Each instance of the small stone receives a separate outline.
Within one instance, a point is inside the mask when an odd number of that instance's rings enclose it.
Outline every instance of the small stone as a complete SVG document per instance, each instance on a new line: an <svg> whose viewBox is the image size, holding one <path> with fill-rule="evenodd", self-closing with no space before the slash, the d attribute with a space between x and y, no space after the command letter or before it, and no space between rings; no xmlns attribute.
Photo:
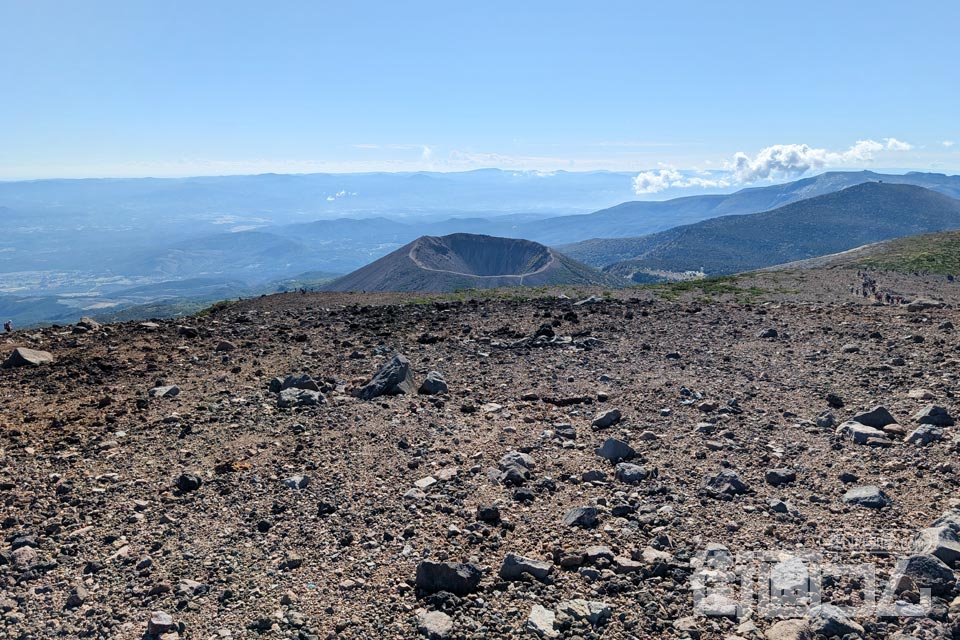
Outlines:
<svg viewBox="0 0 960 640"><path fill-rule="evenodd" d="M554 612L538 604L534 604L531 608L526 625L526 630L536 635L541 638L546 638L550 639L559 637L559 632L554 628L556 617Z"/></svg>
<svg viewBox="0 0 960 640"><path fill-rule="evenodd" d="M592 426L596 429L604 429L619 423L622 418L622 415L619 409L612 409L605 412L592 421Z"/></svg>
<svg viewBox="0 0 960 640"><path fill-rule="evenodd" d="M184 493L195 491L201 487L202 483L201 478L193 474L185 473L179 476L176 482L177 489Z"/></svg>
<svg viewBox="0 0 960 640"><path fill-rule="evenodd" d="M154 611L148 621L147 628L147 634L158 636L174 629L175 625L172 617L164 611Z"/></svg>
<svg viewBox="0 0 960 640"><path fill-rule="evenodd" d="M605 624L612 616L612 609L605 603L601 602L589 601L582 599L576 599L561 602L557 607L557 611L566 615L575 620L583 620L596 627Z"/></svg>
<svg viewBox="0 0 960 640"><path fill-rule="evenodd" d="M437 371L430 371L418 390L418 394L429 395L434 395L448 393L448 386L442 374Z"/></svg>
<svg viewBox="0 0 960 640"><path fill-rule="evenodd" d="M165 386L160 386L152 388L148 392L148 396L155 398L171 398L180 394L181 390L178 385L169 385Z"/></svg>
<svg viewBox="0 0 960 640"><path fill-rule="evenodd" d="M578 527L589 528L595 526L598 521L598 511L596 507L590 506L582 506L571 509L567 512L561 521L566 525L572 527Z"/></svg>
<svg viewBox="0 0 960 640"><path fill-rule="evenodd" d="M523 574L528 574L542 582L548 577L552 570L552 564L528 558L512 553L508 553L505 557L499 572L499 576L505 580L518 580L522 578Z"/></svg>
<svg viewBox="0 0 960 640"><path fill-rule="evenodd" d="M911 546L911 553L919 555L933 555L951 567L955 567L960 559L960 543L956 532L948 526L937 526L921 530L915 538Z"/></svg>
<svg viewBox="0 0 960 640"><path fill-rule="evenodd" d="M808 612L810 632L815 635L819 634L828 638L836 637L844 637L850 634L862 636L864 632L864 628L852 620L838 607L828 604L823 604L811 608Z"/></svg>
<svg viewBox="0 0 960 640"><path fill-rule="evenodd" d="M945 408L937 405L930 404L923 408L913 416L914 421L924 425L943 426L953 426L955 421Z"/></svg>
<svg viewBox="0 0 960 640"><path fill-rule="evenodd" d="M854 416L852 420L863 425L877 429L882 429L883 427L897 422L890 412L884 406L878 406L868 411L859 413Z"/></svg>
<svg viewBox="0 0 960 640"><path fill-rule="evenodd" d="M764 477L766 482L774 486L779 486L793 482L796 480L796 472L792 469L780 467L768 470Z"/></svg>
<svg viewBox="0 0 960 640"><path fill-rule="evenodd" d="M725 469L713 476L707 476L703 479L702 486L703 490L710 496L717 499L730 499L734 496L744 494L749 492L749 488L732 469Z"/></svg>
<svg viewBox="0 0 960 640"><path fill-rule="evenodd" d="M812 640L813 636L808 621L803 619L780 620L764 633L766 640Z"/></svg>
<svg viewBox="0 0 960 640"><path fill-rule="evenodd" d="M636 453L634 449L624 441L614 438L608 438L600 447L596 449L596 454L601 457L610 461L615 462L631 459L635 457Z"/></svg>
<svg viewBox="0 0 960 640"><path fill-rule="evenodd" d="M71 592L66 601L67 608L75 608L80 606L89 598L89 593L86 588L81 585L77 585Z"/></svg>
<svg viewBox="0 0 960 640"><path fill-rule="evenodd" d="M640 465L623 462L616 465L615 472L616 479L627 484L636 484L649 477L652 473Z"/></svg>
<svg viewBox="0 0 960 640"><path fill-rule="evenodd" d="M426 593L435 593L441 591L446 591L460 596L467 595L476 590L482 577L482 571L480 567L471 563L459 563L423 561L416 568L416 587Z"/></svg>
<svg viewBox="0 0 960 640"><path fill-rule="evenodd" d="M453 630L453 619L445 613L438 611L428 611L422 610L417 614L418 624L418 631L430 640L443 640L449 637Z"/></svg>
<svg viewBox="0 0 960 640"><path fill-rule="evenodd" d="M867 508L880 509L889 506L892 502L888 495L875 485L865 485L852 488L845 493L843 497L843 502L850 504Z"/></svg>
<svg viewBox="0 0 960 640"><path fill-rule="evenodd" d="M310 484L310 477L305 475L298 474L290 477L283 480L283 485L288 488L297 490L304 489Z"/></svg>

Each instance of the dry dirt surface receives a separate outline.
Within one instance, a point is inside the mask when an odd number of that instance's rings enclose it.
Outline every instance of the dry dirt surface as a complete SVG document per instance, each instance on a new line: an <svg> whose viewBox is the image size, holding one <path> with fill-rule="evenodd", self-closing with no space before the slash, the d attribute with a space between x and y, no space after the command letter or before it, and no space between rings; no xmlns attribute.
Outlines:
<svg viewBox="0 0 960 640"><path fill-rule="evenodd" d="M956 584L958 481L957 392L960 352L953 307L908 312L904 307L862 305L843 289L827 294L805 273L812 295L771 294L753 302L660 299L645 291L603 292L540 291L530 299L496 293L417 300L392 295L286 294L224 305L203 316L172 321L49 328L10 335L0 358L19 346L51 352L54 363L0 370L0 638L748 638L957 638L960 626ZM818 584L823 602L861 612L809 607L802 574L810 553L821 554L815 562L874 568L878 594L897 583L885 616L872 606L866 578L824 572ZM731 581L735 571L762 556L776 583L800 594L782 622ZM876 431L844 424L878 405L889 411L859 416ZM913 538L947 513L931 542ZM364 387L388 362L396 376ZM432 371L430 392L416 392ZM379 390L407 392L360 399ZM920 557L904 570L897 562Z"/></svg>

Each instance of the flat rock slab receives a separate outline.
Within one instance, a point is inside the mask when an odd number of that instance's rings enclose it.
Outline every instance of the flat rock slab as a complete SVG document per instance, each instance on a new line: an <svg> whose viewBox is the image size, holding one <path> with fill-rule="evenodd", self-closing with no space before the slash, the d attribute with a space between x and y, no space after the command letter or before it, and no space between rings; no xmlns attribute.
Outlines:
<svg viewBox="0 0 960 640"><path fill-rule="evenodd" d="M850 504L867 508L879 509L890 505L892 502L888 495L876 486L872 485L867 485L852 488L846 492L842 499L844 503Z"/></svg>
<svg viewBox="0 0 960 640"><path fill-rule="evenodd" d="M15 349L1 366L4 368L11 368L29 366L38 366L43 364L52 363L54 359L53 355L49 352L21 347Z"/></svg>

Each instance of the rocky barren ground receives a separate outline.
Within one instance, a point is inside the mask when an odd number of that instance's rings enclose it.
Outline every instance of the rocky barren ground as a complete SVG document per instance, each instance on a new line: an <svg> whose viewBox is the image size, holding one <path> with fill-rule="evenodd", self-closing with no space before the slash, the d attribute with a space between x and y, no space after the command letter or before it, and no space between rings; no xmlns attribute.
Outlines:
<svg viewBox="0 0 960 640"><path fill-rule="evenodd" d="M958 506L957 380L960 351L954 309L869 306L846 295L844 283L826 289L807 271L789 293L759 296L750 304L690 297L667 301L638 290L574 304L592 292L548 291L528 300L496 294L416 301L393 295L287 294L226 305L198 318L104 326L93 324L14 333L1 356L19 347L49 352L53 362L0 370L0 638L186 638L807 638L952 638L960 634L956 581ZM777 619L716 592L696 616L692 586L723 574L726 558L765 552L777 554L780 583L796 585L790 554L819 550L837 562L875 566L879 590L896 583L895 614L848 617L829 606ZM845 577L822 580L823 600L842 607L864 603L865 582ZM935 592L923 617L898 616L920 602L916 589L925 587ZM952 301L953 283L924 283L925 293ZM368 383L386 364L397 377ZM896 569L897 558L911 558L906 572Z"/></svg>

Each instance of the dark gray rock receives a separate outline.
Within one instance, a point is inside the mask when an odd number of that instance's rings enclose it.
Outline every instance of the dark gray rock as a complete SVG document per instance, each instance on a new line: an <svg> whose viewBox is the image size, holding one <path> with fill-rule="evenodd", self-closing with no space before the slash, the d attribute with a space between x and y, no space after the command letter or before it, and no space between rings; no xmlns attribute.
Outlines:
<svg viewBox="0 0 960 640"><path fill-rule="evenodd" d="M850 488L843 496L843 502L845 503L868 508L878 509L886 507L893 503L886 493L873 484Z"/></svg>
<svg viewBox="0 0 960 640"><path fill-rule="evenodd" d="M608 438L600 447L596 449L596 454L601 457L610 461L615 462L623 460L629 460L635 457L636 451L625 442L615 438Z"/></svg>
<svg viewBox="0 0 960 640"><path fill-rule="evenodd" d="M933 555L951 567L957 567L960 560L960 542L956 533L951 527L943 525L924 529L919 532L912 543L911 552L918 555Z"/></svg>
<svg viewBox="0 0 960 640"><path fill-rule="evenodd" d="M701 487L709 496L718 499L730 499L734 496L744 494L749 492L749 488L732 469L725 469L712 476L708 476L704 477Z"/></svg>
<svg viewBox="0 0 960 640"><path fill-rule="evenodd" d="M900 593L904 591L917 591L921 589L930 589L934 596L943 597L949 595L954 589L956 585L956 577L952 569L941 560L933 555L923 555L919 554L910 556L899 561L891 579L895 592Z"/></svg>
<svg viewBox="0 0 960 640"><path fill-rule="evenodd" d="M148 396L155 398L170 398L175 397L180 394L181 390L178 385L168 385L166 386L160 386L153 388L148 391Z"/></svg>
<svg viewBox="0 0 960 640"><path fill-rule="evenodd" d="M370 382L359 390L358 395L361 399L368 400L385 395L412 394L416 388L410 368L410 362L405 356L397 354L386 363L377 373Z"/></svg>
<svg viewBox="0 0 960 640"><path fill-rule="evenodd" d="M317 406L326 403L326 399L320 392L311 390L295 388L289 388L281 391L278 397L277 406L280 408L291 408L305 406Z"/></svg>
<svg viewBox="0 0 960 640"><path fill-rule="evenodd" d="M444 591L462 596L473 593L479 585L483 573L480 567L471 563L461 563L422 561L417 565L415 582L417 589L425 593L433 593Z"/></svg>
<svg viewBox="0 0 960 640"><path fill-rule="evenodd" d="M943 436L942 430L930 424L921 424L919 427L909 434L905 440L908 443L920 446L926 446L935 442L942 440Z"/></svg>
<svg viewBox="0 0 960 640"><path fill-rule="evenodd" d="M859 413L854 416L852 420L863 425L877 429L881 429L886 426L897 422L890 412L883 406L878 406L868 411Z"/></svg>
<svg viewBox="0 0 960 640"><path fill-rule="evenodd" d="M605 412L593 420L592 425L594 429L601 429L610 427L620 422L622 415L619 409L612 409Z"/></svg>
<svg viewBox="0 0 960 640"><path fill-rule="evenodd" d="M768 470L765 474L765 481L774 486L779 486L793 482L796 480L796 473L793 469L780 467Z"/></svg>
<svg viewBox="0 0 960 640"><path fill-rule="evenodd" d="M888 445L892 444L885 432L871 426L865 425L856 421L849 421L840 425L836 430L836 435L848 438L856 444L873 445Z"/></svg>
<svg viewBox="0 0 960 640"><path fill-rule="evenodd" d="M835 636L843 638L850 634L861 637L864 633L864 628L850 618L839 608L834 605L824 604L812 607L808 612L810 631L815 635L821 635L831 639Z"/></svg>
<svg viewBox="0 0 960 640"><path fill-rule="evenodd" d="M515 451L511 451L500 458L499 465L500 472L499 481L508 486L521 486L531 478L531 471L535 465L532 457L527 454Z"/></svg>
<svg viewBox="0 0 960 640"><path fill-rule="evenodd" d="M179 476L176 482L177 489L184 493L198 490L202 486L202 482L201 478L193 474L185 473Z"/></svg>
<svg viewBox="0 0 960 640"><path fill-rule="evenodd" d="M622 462L615 466L615 478L619 481L629 484L636 484L646 479L651 476L651 472L642 466L630 463Z"/></svg>
<svg viewBox="0 0 960 640"><path fill-rule="evenodd" d="M437 371L430 371L418 390L418 394L429 395L436 395L448 392L448 386L442 374Z"/></svg>
<svg viewBox="0 0 960 640"><path fill-rule="evenodd" d="M945 408L941 406L931 404L918 411L912 418L917 422L924 425L943 426L953 426L955 421Z"/></svg>
<svg viewBox="0 0 960 640"><path fill-rule="evenodd" d="M542 582L548 577L552 570L552 564L547 562L537 560L528 558L512 553L508 553L504 560L499 572L499 576L505 580L520 580L525 572Z"/></svg>
<svg viewBox="0 0 960 640"><path fill-rule="evenodd" d="M590 506L583 506L570 509L563 518L562 522L567 526L574 527L590 528L596 525L598 521L598 511L596 507Z"/></svg>

